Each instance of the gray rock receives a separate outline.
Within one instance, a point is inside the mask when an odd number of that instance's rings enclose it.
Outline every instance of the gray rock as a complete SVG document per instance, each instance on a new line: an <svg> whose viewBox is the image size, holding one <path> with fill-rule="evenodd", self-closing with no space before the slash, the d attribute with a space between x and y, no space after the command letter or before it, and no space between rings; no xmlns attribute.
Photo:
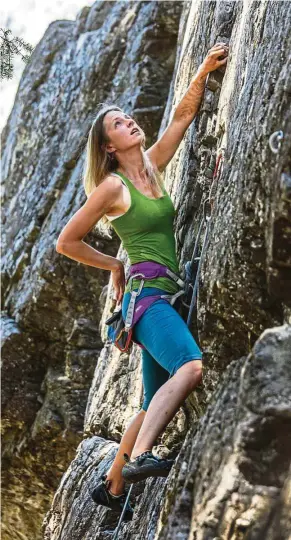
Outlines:
<svg viewBox="0 0 291 540"><path fill-rule="evenodd" d="M290 485L291 435L291 331L290 324L264 331L249 355L231 363L228 367L219 386L214 393L204 416L199 423L198 429L190 429L174 469L167 481L167 488L164 495L163 509L159 518L157 540L196 538L202 540L220 538L249 539L288 539L291 531L289 490Z"/></svg>
<svg viewBox="0 0 291 540"><path fill-rule="evenodd" d="M289 491L290 487L291 427L291 325L284 325L263 332L248 356L232 362L227 368L224 375L199 423L191 425L168 479L149 479L134 486L132 499L135 503L134 519L129 523L123 523L119 536L120 540L141 538L161 540L196 538L200 540L223 538L246 539L250 538L287 539L291 532ZM93 513L90 493L103 473L107 471L115 455L114 443L92 436L83 441L78 448L76 457L65 474L54 498L53 504L44 521L45 539L88 539L97 534L98 539L108 538L117 525L118 515L98 505Z"/></svg>
<svg viewBox="0 0 291 540"><path fill-rule="evenodd" d="M148 147L163 131L207 50L219 40L231 44L227 67L209 75L202 105L165 173L165 181L176 207L175 231L181 273L192 253L206 198L211 196L212 212L207 247L199 283L198 299L190 327L204 354L204 382L186 401L157 442L154 450L177 459L168 479L150 479L134 487L135 511L132 523L122 525L118 540L288 540L291 533L290 508L290 396L290 280L290 68L290 3L282 2L99 2L80 11L77 21L59 21L49 26L24 73L12 112L3 134L3 237L4 255L2 259L4 326L4 440L3 539L8 540L21 530L22 538L52 540L111 539L119 517L92 502L90 492L112 461L125 428L142 403L140 351L136 345L130 355L122 354L107 341L105 324L113 294L111 278L104 272L72 261L55 253L55 241L62 227L85 200L80 180L83 161L83 148L95 106L106 99L134 112L149 138ZM90 245L122 260L128 269L127 256L115 235L111 238L97 228L86 239ZM213 177L221 148L224 156L218 176ZM181 307L181 315L186 319L188 311ZM283 130L281 143L275 133Z"/></svg>
<svg viewBox="0 0 291 540"><path fill-rule="evenodd" d="M178 27L182 3L169 3L165 13L162 5L156 2L96 2L91 8L83 7L75 21L56 21L50 25L35 49L21 79L14 105L2 135L2 181L2 289L3 327L2 370L3 470L3 540L10 540L20 533L23 539L41 539L41 523L63 474L72 460L83 435L85 412L95 367L102 358L103 343L99 328L108 290L109 272L77 263L57 253L55 249L57 238L65 224L86 200L82 182L86 138L98 103L105 101L115 103L134 115L146 132L149 143L157 137L174 68ZM84 239L93 247L111 256L116 256L120 240L114 233L111 237L97 226ZM120 424L114 427L118 441L125 420L132 412L130 406ZM133 404L138 409L138 395Z"/></svg>

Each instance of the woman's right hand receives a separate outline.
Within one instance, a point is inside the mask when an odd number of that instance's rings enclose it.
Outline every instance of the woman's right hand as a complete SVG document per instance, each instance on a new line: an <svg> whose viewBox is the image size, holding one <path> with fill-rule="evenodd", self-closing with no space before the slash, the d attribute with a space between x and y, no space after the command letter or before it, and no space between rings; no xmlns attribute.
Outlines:
<svg viewBox="0 0 291 540"><path fill-rule="evenodd" d="M118 304L121 303L123 296L125 288L125 274L123 262L122 264L121 261L117 260L117 264L115 269L112 270L112 280L115 293L114 294L113 302Z"/></svg>
<svg viewBox="0 0 291 540"><path fill-rule="evenodd" d="M213 71L226 64L228 60L229 46L224 42L217 42L214 46L210 48L205 58L202 63L199 67L199 71L205 75L212 71Z"/></svg>

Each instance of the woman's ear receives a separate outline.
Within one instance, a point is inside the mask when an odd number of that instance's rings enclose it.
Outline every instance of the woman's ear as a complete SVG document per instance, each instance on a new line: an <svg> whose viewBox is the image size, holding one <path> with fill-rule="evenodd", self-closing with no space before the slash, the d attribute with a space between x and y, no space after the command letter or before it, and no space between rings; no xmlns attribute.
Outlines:
<svg viewBox="0 0 291 540"><path fill-rule="evenodd" d="M103 143L101 146L101 148L105 151L109 153L114 153L116 150L116 148L109 143Z"/></svg>

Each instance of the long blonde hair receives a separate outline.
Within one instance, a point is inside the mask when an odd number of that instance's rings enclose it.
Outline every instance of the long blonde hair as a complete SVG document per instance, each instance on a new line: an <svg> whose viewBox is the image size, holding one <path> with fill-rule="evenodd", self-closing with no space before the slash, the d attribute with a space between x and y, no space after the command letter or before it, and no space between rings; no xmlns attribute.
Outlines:
<svg viewBox="0 0 291 540"><path fill-rule="evenodd" d="M106 176L117 169L119 165L118 161L115 155L109 154L102 147L105 143L110 142L105 130L103 121L106 114L110 111L118 111L123 112L122 109L115 105L106 103L100 103L99 109L90 129L87 140L86 149L86 156L83 174L83 184L87 198L96 186L97 187L103 180ZM141 142L142 148L142 158L144 167L143 171L148 179L148 182L156 198L163 195L162 187L163 183L162 173L154 166L145 152L145 134L142 129L142 138ZM111 223L104 214L100 221L101 224L108 232L112 227Z"/></svg>

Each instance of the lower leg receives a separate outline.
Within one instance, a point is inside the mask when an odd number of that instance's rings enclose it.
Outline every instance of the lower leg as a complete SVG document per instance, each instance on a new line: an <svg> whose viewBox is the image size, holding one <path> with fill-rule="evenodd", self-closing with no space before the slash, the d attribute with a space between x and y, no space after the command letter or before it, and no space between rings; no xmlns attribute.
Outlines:
<svg viewBox="0 0 291 540"><path fill-rule="evenodd" d="M110 468L107 472L107 476L106 480L110 483L110 493L114 495L118 495L124 492L124 481L121 474L122 469L125 463L124 458L124 453L126 453L130 456L133 448L140 429L145 417L146 413L142 408L133 418L127 428L122 437L119 447L118 451L112 464Z"/></svg>
<svg viewBox="0 0 291 540"><path fill-rule="evenodd" d="M145 451L151 451L154 444L157 438L174 416L183 402L201 380L202 376L202 362L199 360L193 360L185 364L178 369L175 375L164 384L156 393L151 401L141 428L139 431L135 444L132 451L131 460Z"/></svg>

